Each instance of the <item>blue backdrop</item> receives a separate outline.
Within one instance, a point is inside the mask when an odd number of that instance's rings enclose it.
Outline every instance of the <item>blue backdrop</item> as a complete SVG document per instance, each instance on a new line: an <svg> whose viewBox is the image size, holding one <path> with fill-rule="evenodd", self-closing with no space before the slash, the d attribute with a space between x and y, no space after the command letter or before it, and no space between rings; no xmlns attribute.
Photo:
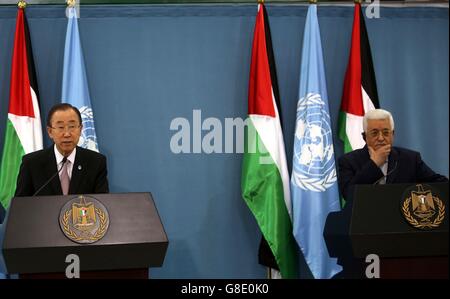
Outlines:
<svg viewBox="0 0 450 299"><path fill-rule="evenodd" d="M265 269L256 262L260 235L258 227L240 194L241 153L207 153L174 154L170 148L170 140L176 132L170 130L171 121L179 116L190 120L192 137L193 109L201 109L202 120L213 117L224 123L225 118L246 117L248 75L256 5L145 5L119 6L81 6L79 25L100 151L108 157L110 188L112 192L152 191L170 242L163 268L151 269L151 276L159 278L265 278ZM413 8L382 8L380 19L366 19L371 44L381 106L392 111L396 121L396 144L418 150L433 169L448 176L448 126L449 101L448 74L448 8L417 7ZM269 15L281 97L288 162L290 168L293 143L303 31L307 6L289 5L266 5ZM27 10L39 86L42 113L46 115L49 107L60 101L64 43L66 29L65 6L30 6ZM341 98L344 74L348 58L353 11L351 6L319 6L318 11L321 29L330 108L337 158L342 152L342 147L336 136L337 118ZM16 6L0 7L0 149L2 149L9 97L9 81L15 22ZM309 272L302 264L301 277L309 277Z"/></svg>

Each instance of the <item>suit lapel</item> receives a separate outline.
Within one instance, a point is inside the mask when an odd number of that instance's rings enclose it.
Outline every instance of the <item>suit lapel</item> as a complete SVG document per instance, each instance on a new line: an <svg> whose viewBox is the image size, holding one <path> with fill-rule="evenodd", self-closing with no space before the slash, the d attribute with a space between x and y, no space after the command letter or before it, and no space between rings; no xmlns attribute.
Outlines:
<svg viewBox="0 0 450 299"><path fill-rule="evenodd" d="M79 193L78 188L79 185L81 180L82 174L85 168L82 149L79 147L77 147L76 155L75 157L75 161L72 170L72 174L69 187L69 194L77 194Z"/></svg>
<svg viewBox="0 0 450 299"><path fill-rule="evenodd" d="M44 167L44 172L47 174L44 176L49 178L54 175L58 170L56 163L56 158L54 152L54 145L47 150L47 156L46 161L43 167ZM52 194L60 194L62 195L61 183L60 182L59 175L56 175L54 179L53 178L49 184L49 188L53 189L52 190Z"/></svg>
<svg viewBox="0 0 450 299"><path fill-rule="evenodd" d="M386 179L386 183L391 183L395 182L396 179L399 172L398 169L399 168L398 161L398 153L397 151L393 146L392 149L388 159L388 168L387 173L389 174Z"/></svg>
<svg viewBox="0 0 450 299"><path fill-rule="evenodd" d="M368 148L366 144L362 149L360 153L360 159L359 163L362 165L364 165L369 159L370 161L370 156Z"/></svg>

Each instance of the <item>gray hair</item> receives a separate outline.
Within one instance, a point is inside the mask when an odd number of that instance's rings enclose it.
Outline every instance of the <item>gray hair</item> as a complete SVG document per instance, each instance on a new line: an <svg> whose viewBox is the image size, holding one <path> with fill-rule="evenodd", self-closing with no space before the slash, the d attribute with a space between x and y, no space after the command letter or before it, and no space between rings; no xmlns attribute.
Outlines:
<svg viewBox="0 0 450 299"><path fill-rule="evenodd" d="M366 112L366 113L363 118L363 128L365 133L367 129L367 123L369 119L372 120L387 119L388 117L391 127L391 129L394 130L394 121L391 113L390 112L383 109L376 109Z"/></svg>

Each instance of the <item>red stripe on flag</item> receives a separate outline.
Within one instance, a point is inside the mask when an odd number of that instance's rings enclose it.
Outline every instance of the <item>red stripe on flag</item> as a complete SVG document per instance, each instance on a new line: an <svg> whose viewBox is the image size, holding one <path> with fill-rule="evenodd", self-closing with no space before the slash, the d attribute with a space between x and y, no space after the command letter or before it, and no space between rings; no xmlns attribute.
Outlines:
<svg viewBox="0 0 450 299"><path fill-rule="evenodd" d="M257 15L254 33L250 71L250 78L248 96L248 114L252 114L265 115L275 117L275 112L273 104L272 91L272 87L268 57L266 49L265 28L263 10L261 5Z"/></svg>
<svg viewBox="0 0 450 299"><path fill-rule="evenodd" d="M353 23L351 47L349 61L346 72L345 77L343 95L341 106L341 110L355 115L364 116L364 111L362 94L361 71L361 61L360 26L360 4L356 3L354 11L354 18Z"/></svg>
<svg viewBox="0 0 450 299"><path fill-rule="evenodd" d="M18 9L16 22L16 26L12 64L10 90L10 94L9 113L21 116L35 117L30 87L26 45L26 40L24 30L24 13L23 9Z"/></svg>

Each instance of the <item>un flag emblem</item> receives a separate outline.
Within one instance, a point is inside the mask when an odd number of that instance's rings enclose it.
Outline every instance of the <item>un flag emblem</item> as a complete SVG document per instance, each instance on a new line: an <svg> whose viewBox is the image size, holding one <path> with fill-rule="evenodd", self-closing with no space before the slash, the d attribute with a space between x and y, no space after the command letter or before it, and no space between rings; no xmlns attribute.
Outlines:
<svg viewBox="0 0 450 299"><path fill-rule="evenodd" d="M335 167L333 142L329 115L324 102L319 94L308 93L306 97L300 99L297 108L297 123L295 133L295 150L293 158L293 183L302 189L311 191L322 192L333 185L337 178Z"/></svg>
<svg viewBox="0 0 450 299"><path fill-rule="evenodd" d="M82 133L79 141L78 146L92 150L98 152L98 149L94 123L93 113L91 107L83 106L79 109L82 117L83 127Z"/></svg>

